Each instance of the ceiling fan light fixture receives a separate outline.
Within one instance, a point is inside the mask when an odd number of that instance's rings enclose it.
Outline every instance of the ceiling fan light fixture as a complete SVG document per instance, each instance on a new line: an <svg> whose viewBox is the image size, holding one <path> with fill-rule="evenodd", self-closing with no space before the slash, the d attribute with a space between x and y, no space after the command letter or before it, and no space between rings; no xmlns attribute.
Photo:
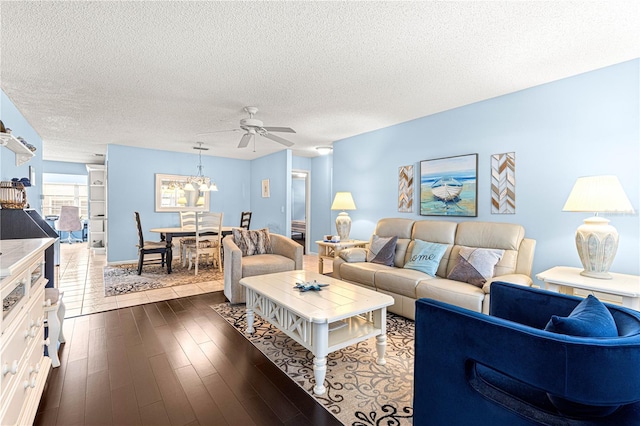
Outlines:
<svg viewBox="0 0 640 426"><path fill-rule="evenodd" d="M330 146L318 146L320 147L316 147L316 149L320 155L326 155L332 152L333 148Z"/></svg>

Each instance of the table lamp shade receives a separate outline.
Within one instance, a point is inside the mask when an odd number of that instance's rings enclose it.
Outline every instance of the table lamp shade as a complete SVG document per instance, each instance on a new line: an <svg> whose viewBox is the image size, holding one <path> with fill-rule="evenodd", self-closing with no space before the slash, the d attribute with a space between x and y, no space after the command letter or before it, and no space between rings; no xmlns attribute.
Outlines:
<svg viewBox="0 0 640 426"><path fill-rule="evenodd" d="M348 240L351 226L351 220L345 210L356 210L355 202L350 192L337 192L333 201L331 208L331 210L342 210L336 219L336 229L341 241L345 241Z"/></svg>
<svg viewBox="0 0 640 426"><path fill-rule="evenodd" d="M592 278L611 279L609 269L617 251L619 235L616 229L609 224L609 220L596 215L603 212L624 213L633 213L634 210L617 177L609 175L610 176L592 176L578 178L564 206L562 211L579 212L593 212L596 216L584 219L584 224L577 228L575 239L579 256L584 268L581 274Z"/></svg>

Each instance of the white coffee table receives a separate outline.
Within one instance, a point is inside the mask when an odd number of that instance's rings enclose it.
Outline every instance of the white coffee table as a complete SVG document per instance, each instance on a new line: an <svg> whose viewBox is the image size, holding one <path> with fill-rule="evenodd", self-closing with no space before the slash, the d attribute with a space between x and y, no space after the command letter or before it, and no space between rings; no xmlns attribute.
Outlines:
<svg viewBox="0 0 640 426"><path fill-rule="evenodd" d="M376 336L377 364L385 364L384 358L386 347L386 307L395 303L391 296L370 290L312 272L298 270L244 278L240 280L240 284L246 287L247 333L253 334L254 314L258 314L314 354L313 368L315 380L314 393L318 395L323 394L326 390L324 383L328 353ZM314 281L330 285L319 291L302 292L293 287L299 282ZM344 323L339 329L335 327Z"/></svg>

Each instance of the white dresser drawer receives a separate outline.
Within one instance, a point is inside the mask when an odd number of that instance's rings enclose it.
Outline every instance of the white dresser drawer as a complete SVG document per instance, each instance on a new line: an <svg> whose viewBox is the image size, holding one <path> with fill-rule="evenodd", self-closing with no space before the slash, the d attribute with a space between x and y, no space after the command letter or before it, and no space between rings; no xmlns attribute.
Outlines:
<svg viewBox="0 0 640 426"><path fill-rule="evenodd" d="M33 343L40 347L33 351L30 358L21 367L15 381L12 382L7 396L3 396L3 402L8 400L4 398L11 398L10 402L5 406L6 411L2 417L2 426L8 426L30 424L34 418L28 419L20 418L30 414L24 408L32 399L31 404L37 399L38 401L48 373L47 364L42 362L43 358L42 354L42 338L38 341Z"/></svg>
<svg viewBox="0 0 640 426"><path fill-rule="evenodd" d="M19 373L26 361L26 353L29 345L37 335L37 330L29 326L29 318L24 316L17 327L5 336L2 336L3 350L0 356L0 387L4 400L4 395L13 382L19 375Z"/></svg>

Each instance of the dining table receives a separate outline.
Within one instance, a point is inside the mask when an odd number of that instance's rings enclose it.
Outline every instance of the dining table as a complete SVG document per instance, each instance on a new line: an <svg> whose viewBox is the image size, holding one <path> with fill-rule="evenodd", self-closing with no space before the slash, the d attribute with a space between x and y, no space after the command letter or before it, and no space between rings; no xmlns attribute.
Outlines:
<svg viewBox="0 0 640 426"><path fill-rule="evenodd" d="M180 227L164 227L162 228L152 228L148 231L160 234L161 241L166 241L167 249L166 259L167 267L167 273L170 274L172 270L172 240L174 237L195 236L197 230L193 229L187 229ZM221 229L222 235L225 236L232 233L232 230L238 227L226 226L222 226Z"/></svg>

